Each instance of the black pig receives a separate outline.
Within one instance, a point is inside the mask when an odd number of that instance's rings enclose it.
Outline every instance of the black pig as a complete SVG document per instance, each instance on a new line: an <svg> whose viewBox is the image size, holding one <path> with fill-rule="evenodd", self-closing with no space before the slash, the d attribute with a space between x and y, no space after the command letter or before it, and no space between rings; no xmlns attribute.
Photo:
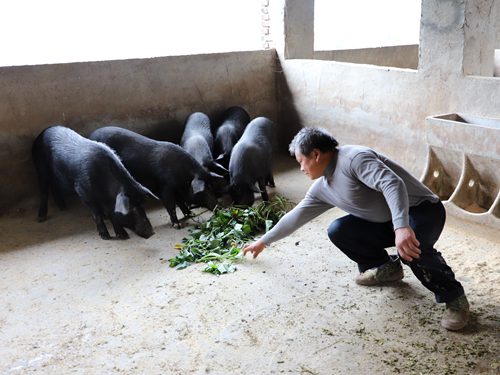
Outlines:
<svg viewBox="0 0 500 375"><path fill-rule="evenodd" d="M233 148L244 132L246 126L250 121L250 117L246 110L241 107L235 106L225 110L222 116L220 126L216 129L214 143L214 154L215 158L220 164L228 169L230 156Z"/></svg>
<svg viewBox="0 0 500 375"><path fill-rule="evenodd" d="M113 151L107 145L86 139L67 127L57 125L47 128L41 132L35 140L32 147L32 155L39 181L40 195L40 204L38 216L39 221L44 221L47 217L49 189L58 205L62 210L66 205L62 194L69 193L76 193L84 204L88 206L90 210L99 234L102 239L107 239L111 238L104 222L105 217L109 218L113 226L117 238L124 239L129 237L124 227L131 229L140 236L147 238L154 234L152 226L145 213L142 204L146 196L150 195L156 198L151 192L136 181L125 168Z"/></svg>
<svg viewBox="0 0 500 375"><path fill-rule="evenodd" d="M233 148L229 162L230 184L228 190L235 204L251 206L254 202L254 192L260 192L263 200L268 202L269 198L266 189L266 185L274 187L274 181L272 173L272 157L275 140L275 123L264 117L258 117L251 121L247 126L242 136ZM255 184L257 182L260 190L256 189Z"/></svg>
<svg viewBox="0 0 500 375"><path fill-rule="evenodd" d="M227 174L227 169L213 160L213 146L214 142L211 130L210 118L205 114L201 112L195 112L186 119L184 130L180 143L181 147L183 148L199 162L207 171L222 174Z"/></svg>
<svg viewBox="0 0 500 375"><path fill-rule="evenodd" d="M95 130L88 138L105 143L115 150L122 160L125 166L136 179L157 194L163 203L170 217L173 227L181 228L176 212L177 205L186 217L191 216L190 205L194 204L206 207L212 211L218 203L211 184L211 175L186 151L178 145L170 142L154 140L129 130L114 126L107 126Z"/></svg>

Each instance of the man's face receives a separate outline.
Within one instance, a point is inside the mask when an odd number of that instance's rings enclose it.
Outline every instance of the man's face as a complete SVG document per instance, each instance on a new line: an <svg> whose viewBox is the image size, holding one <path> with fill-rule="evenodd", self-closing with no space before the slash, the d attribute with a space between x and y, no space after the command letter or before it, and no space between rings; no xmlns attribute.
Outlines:
<svg viewBox="0 0 500 375"><path fill-rule="evenodd" d="M295 157L297 161L300 165L300 170L306 174L310 179L315 180L323 175L324 167L320 162L321 151L314 149L309 155L304 155L299 151L295 151Z"/></svg>

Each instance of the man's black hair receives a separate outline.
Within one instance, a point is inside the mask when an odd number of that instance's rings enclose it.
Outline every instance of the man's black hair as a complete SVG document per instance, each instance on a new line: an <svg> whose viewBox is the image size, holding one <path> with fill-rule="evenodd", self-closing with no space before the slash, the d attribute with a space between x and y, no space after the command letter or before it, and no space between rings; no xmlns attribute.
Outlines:
<svg viewBox="0 0 500 375"><path fill-rule="evenodd" d="M334 137L329 134L326 130L317 128L305 127L300 130L294 137L289 146L289 152L293 157L298 150L302 155L309 155L314 149L318 149L322 152L326 152L335 150L339 144Z"/></svg>

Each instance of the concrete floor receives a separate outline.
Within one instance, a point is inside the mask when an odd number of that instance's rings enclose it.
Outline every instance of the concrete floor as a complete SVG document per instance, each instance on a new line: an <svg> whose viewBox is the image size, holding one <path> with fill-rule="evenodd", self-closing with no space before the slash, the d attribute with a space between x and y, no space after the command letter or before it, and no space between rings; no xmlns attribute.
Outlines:
<svg viewBox="0 0 500 375"><path fill-rule="evenodd" d="M36 206L28 204L0 220L0 292L3 298L0 319L0 374L265 374L500 374L500 324L500 243L497 232L450 218L438 246L467 291L473 312L470 326L462 333L447 332L439 324L443 309L405 266L405 280L392 286L367 288L354 285L355 265L329 243L326 232L329 221L344 214L336 208L309 223L289 237L271 246L256 260L242 261L235 273L218 277L201 272L201 264L177 271L169 268L166 260L176 254L174 247L187 233L187 229L171 229L166 211L159 207L150 207L147 211L157 233L147 241L134 235L128 241L102 241L88 213L79 203L62 212L51 208L47 222L36 223ZM276 190L296 202L311 183L293 164L279 165Z"/></svg>

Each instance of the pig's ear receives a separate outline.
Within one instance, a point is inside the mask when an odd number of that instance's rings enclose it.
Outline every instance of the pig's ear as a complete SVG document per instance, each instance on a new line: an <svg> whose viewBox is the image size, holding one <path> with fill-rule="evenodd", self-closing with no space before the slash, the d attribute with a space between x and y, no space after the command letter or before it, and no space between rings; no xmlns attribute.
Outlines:
<svg viewBox="0 0 500 375"><path fill-rule="evenodd" d="M210 176L213 178L220 179L224 179L224 177L214 172L209 172Z"/></svg>
<svg viewBox="0 0 500 375"><path fill-rule="evenodd" d="M122 191L116 196L115 207L115 213L120 213L124 215L128 215L130 208L130 204L129 197Z"/></svg>
<svg viewBox="0 0 500 375"><path fill-rule="evenodd" d="M160 198L153 193L148 189L144 187L145 190L149 196L157 200L160 200Z"/></svg>
<svg viewBox="0 0 500 375"><path fill-rule="evenodd" d="M218 163L214 161L213 160L210 164L210 168L209 168L211 172L214 172L221 175L227 175L229 172L225 167Z"/></svg>
<svg viewBox="0 0 500 375"><path fill-rule="evenodd" d="M159 197L158 197L147 188L144 186L140 184L138 184L138 189L140 194L145 197L148 196L149 196L157 200L159 200Z"/></svg>
<svg viewBox="0 0 500 375"><path fill-rule="evenodd" d="M191 185L192 189L194 194L196 194L205 190L205 181L199 178L200 177L196 177L192 180Z"/></svg>

